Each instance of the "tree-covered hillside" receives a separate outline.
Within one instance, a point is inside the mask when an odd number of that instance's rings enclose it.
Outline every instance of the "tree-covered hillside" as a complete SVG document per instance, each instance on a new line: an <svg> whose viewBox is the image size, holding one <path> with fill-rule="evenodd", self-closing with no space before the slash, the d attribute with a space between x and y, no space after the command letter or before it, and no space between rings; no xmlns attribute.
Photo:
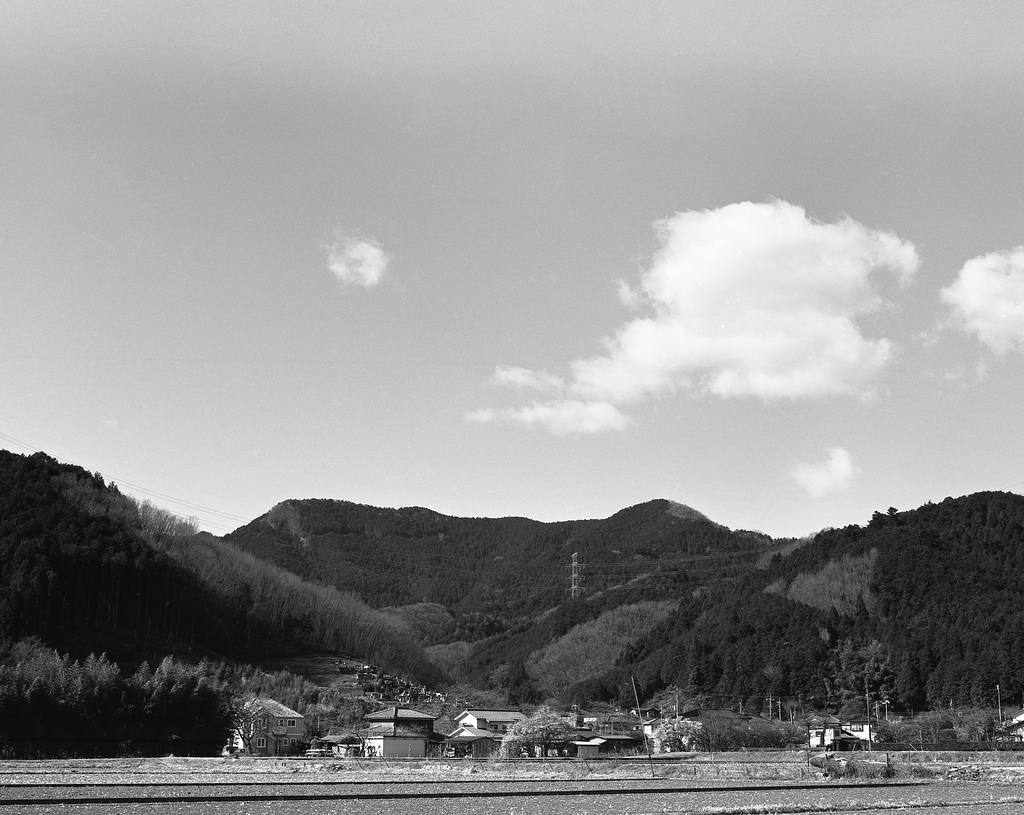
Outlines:
<svg viewBox="0 0 1024 815"><path fill-rule="evenodd" d="M0 451L0 650L29 635L78 658L103 650L127 666L169 654L226 656L246 660L311 649L349 652L390 670L435 683L453 675L469 686L518 704L543 700L631 702L633 674L647 697L673 689L706 705L764 711L768 699L799 709L863 710L864 701L905 709L991 704L1000 686L1003 702L1024 702L1024 496L984 492L907 511L877 512L867 524L825 531L805 541L774 541L759 533L730 531L688 508L661 499L625 509L607 519L543 523L521 518L456 518L419 508L383 509L341 501L289 500L223 539L201 533L135 503L97 476L42 455L22 456ZM578 564L578 597L569 596L572 555Z"/></svg>
<svg viewBox="0 0 1024 815"><path fill-rule="evenodd" d="M559 668L584 635L603 654L602 663L614 662L620 653L664 615L665 604L706 590L708 585L746 573L774 542L759 533L732 531L681 505L660 499L622 510L608 519L543 523L522 518L462 518L446 516L421 508L387 509L323 499L286 501L225 539L258 557L338 589L355 592L366 602L383 608L416 634L442 668L473 685L520 703L551 695L570 697L569 687L592 678L591 662L578 662L575 683ZM572 554L579 566L578 598L570 596ZM621 621L646 618L626 626Z"/></svg>
<svg viewBox="0 0 1024 815"><path fill-rule="evenodd" d="M653 631L622 664L637 669L649 692L673 685L722 705L760 706L765 698L785 699L795 706L856 706L865 697L904 708L995 703L997 683L1005 700L1020 701L1024 688L1024 587L1020 579L1024 565L1024 497L1003 493L981 493L903 512L876 513L868 524L823 532L812 541L762 562L762 568L738 580L719 583L705 596L683 598L677 615Z"/></svg>
<svg viewBox="0 0 1024 815"><path fill-rule="evenodd" d="M383 509L339 500L288 500L247 525L226 536L226 540L255 555L311 579L358 593L363 600L377 607L437 603L463 614L492 612L515 616L551 609L568 598L571 557L576 552L589 596L629 585L645 586L648 594L672 593L710 577L742 572L772 541L759 533L733 532L684 507L660 499L626 509L607 519L545 523L519 518L462 518L442 515L423 508Z"/></svg>
<svg viewBox="0 0 1024 815"><path fill-rule="evenodd" d="M352 653L396 671L434 682L441 678L406 629L349 593L304 581L288 571L257 559L212 536L196 532L186 523L175 523L121 493L98 476L40 453L26 457L0 450L0 648L34 635L50 646L79 657L102 652L127 664L157 663L168 653L197 656L211 655L250 660L313 649Z"/></svg>

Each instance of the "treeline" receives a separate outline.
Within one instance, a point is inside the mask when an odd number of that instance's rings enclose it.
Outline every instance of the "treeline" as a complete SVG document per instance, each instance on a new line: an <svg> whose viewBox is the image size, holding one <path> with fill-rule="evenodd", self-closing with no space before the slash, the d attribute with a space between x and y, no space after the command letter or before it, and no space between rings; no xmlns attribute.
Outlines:
<svg viewBox="0 0 1024 815"><path fill-rule="evenodd" d="M387 615L370 607L353 595L330 587L307 582L287 571L265 562L209 535L164 540L167 552L188 571L202 579L218 602L208 629L216 632L219 640L227 633L238 642L246 643L246 653L258 653L261 643L278 642L280 651L296 650L296 645L308 649L356 654L397 674L413 677L429 684L441 683L444 677L428 659L410 631Z"/></svg>
<svg viewBox="0 0 1024 815"><path fill-rule="evenodd" d="M145 663L128 676L106 657L91 655L82 662L44 647L37 639L17 643L0 669L0 756L6 759L25 759L143 755L216 755L228 741L232 726L231 696L224 686L211 677L205 665L190 666L167 657L153 669Z"/></svg>
<svg viewBox="0 0 1024 815"><path fill-rule="evenodd" d="M0 644L35 634L59 649L82 654L92 650L131 654L172 641L186 641L202 626L203 591L188 574L150 545L152 536L144 529L135 503L104 483L101 477L56 461L41 453L24 457L0 450Z"/></svg>
<svg viewBox="0 0 1024 815"><path fill-rule="evenodd" d="M153 661L170 651L190 656L215 655L246 661L314 649L352 653L401 674L432 683L442 679L408 631L350 594L302 580L287 571L261 561L212 536L196 532L193 523L127 497L99 476L40 454L25 457L0 450L0 645L35 635L53 647L81 657L90 652L105 652L124 663L136 664L145 659Z"/></svg>

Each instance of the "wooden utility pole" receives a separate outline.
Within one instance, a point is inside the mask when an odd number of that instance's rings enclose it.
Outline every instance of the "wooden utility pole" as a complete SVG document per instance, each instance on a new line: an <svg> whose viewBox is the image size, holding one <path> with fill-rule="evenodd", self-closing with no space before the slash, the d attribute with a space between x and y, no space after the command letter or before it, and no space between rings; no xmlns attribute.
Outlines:
<svg viewBox="0 0 1024 815"><path fill-rule="evenodd" d="M865 710L867 721L867 731L868 737L867 742L869 751L872 750L871 715L868 679L867 671L865 670L864 680L865 678Z"/></svg>
<svg viewBox="0 0 1024 815"><path fill-rule="evenodd" d="M635 679L632 674L630 676L637 708L637 713L640 724L640 733L645 745L650 767L652 778L656 778L651 751L649 742L643 728L643 718L638 695Z"/></svg>

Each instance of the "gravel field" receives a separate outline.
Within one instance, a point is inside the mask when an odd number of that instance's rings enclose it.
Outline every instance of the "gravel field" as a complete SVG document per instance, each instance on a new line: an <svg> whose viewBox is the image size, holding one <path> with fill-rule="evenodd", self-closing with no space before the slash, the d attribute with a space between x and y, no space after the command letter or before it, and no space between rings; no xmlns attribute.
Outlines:
<svg viewBox="0 0 1024 815"><path fill-rule="evenodd" d="M597 765L590 769L574 764L509 769L500 765L418 764L389 767L286 761L227 761L220 759L168 759L38 762L0 762L0 813L150 815L244 813L248 815L337 815L375 815L385 811L390 815L545 815L549 813L621 813L625 815L653 815L657 813L704 813L708 815L746 815L818 812L868 813L895 812L996 815L1024 813L1024 785L979 780L870 787L825 780L804 780L800 789L791 783L723 778L696 780L680 775L669 777L674 765L656 766L659 778L651 780L648 765L632 763Z"/></svg>
<svg viewBox="0 0 1024 815"><path fill-rule="evenodd" d="M541 815L552 812L593 814L652 815L656 813L705 813L709 815L744 815L819 812L869 813L888 812L945 813L978 813L982 815L1007 815L1023 811L1024 795L1007 795L1008 790L984 785L950 788L932 784L927 787L870 789L828 788L817 790L795 790L662 793L607 795L576 794L570 797L521 796L494 798L412 798L345 801L253 801L144 803L60 804L35 805L17 804L2 807L5 813L57 813L129 815L167 815L179 812L218 815L241 812L250 815L282 815L287 812L302 815L375 815L385 810L391 815Z"/></svg>

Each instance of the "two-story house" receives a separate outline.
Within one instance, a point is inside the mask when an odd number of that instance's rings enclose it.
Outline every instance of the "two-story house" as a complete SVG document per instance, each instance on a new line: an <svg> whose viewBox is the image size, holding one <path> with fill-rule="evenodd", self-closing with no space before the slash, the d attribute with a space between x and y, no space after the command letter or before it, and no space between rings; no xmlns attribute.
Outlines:
<svg viewBox="0 0 1024 815"><path fill-rule="evenodd" d="M304 717L296 711L273 699L260 697L251 699L239 713L233 744L234 748L245 750L255 755L286 755L302 749L305 743Z"/></svg>
<svg viewBox="0 0 1024 815"><path fill-rule="evenodd" d="M459 757L471 756L475 758L486 758L497 751L504 736L515 723L526 718L520 711L513 709L467 709L454 717L455 730L446 737L445 741L454 756Z"/></svg>
<svg viewBox="0 0 1024 815"><path fill-rule="evenodd" d="M516 723L525 719L525 715L518 710L514 709L490 708L492 709L466 709L454 717L454 722L457 727L466 726L493 734L499 739Z"/></svg>
<svg viewBox="0 0 1024 815"><path fill-rule="evenodd" d="M808 744L811 748L829 751L840 751L864 749L870 749L872 738L872 723L869 717L854 717L843 723L834 716L812 716L807 719L808 733Z"/></svg>
<svg viewBox="0 0 1024 815"><path fill-rule="evenodd" d="M366 726L357 734L363 743L365 756L390 757L421 758L426 756L429 744L440 741L442 737L434 731L435 717L409 708L394 706L365 715L362 720Z"/></svg>

